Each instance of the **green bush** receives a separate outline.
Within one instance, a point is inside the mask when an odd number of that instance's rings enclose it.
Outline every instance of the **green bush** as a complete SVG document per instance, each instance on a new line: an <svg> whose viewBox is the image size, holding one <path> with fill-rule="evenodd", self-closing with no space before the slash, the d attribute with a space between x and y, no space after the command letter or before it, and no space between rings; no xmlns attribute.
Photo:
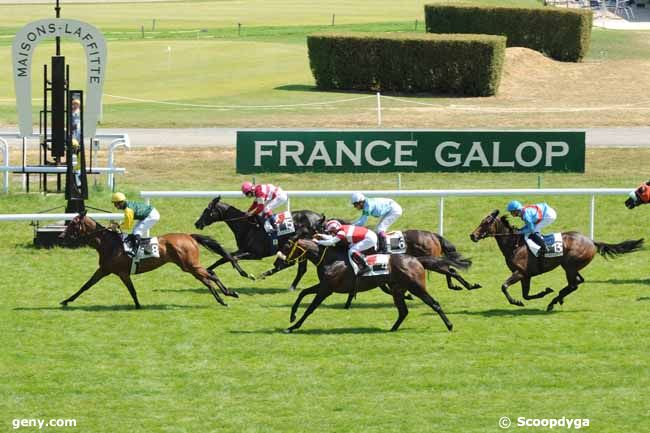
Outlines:
<svg viewBox="0 0 650 433"><path fill-rule="evenodd" d="M505 38L491 35L445 35L390 33L324 33L310 35L307 39L311 69L318 87L327 90L335 89L414 93L426 92L435 93L448 93L475 96L487 96L496 94L500 82L505 52Z"/></svg>
<svg viewBox="0 0 650 433"><path fill-rule="evenodd" d="M425 6L426 31L430 33L466 33L500 35L507 36L507 46L527 47L541 52L557 60L579 62L585 57L589 49L593 15L590 10L551 8L515 8L480 6L463 6L437 4Z"/></svg>

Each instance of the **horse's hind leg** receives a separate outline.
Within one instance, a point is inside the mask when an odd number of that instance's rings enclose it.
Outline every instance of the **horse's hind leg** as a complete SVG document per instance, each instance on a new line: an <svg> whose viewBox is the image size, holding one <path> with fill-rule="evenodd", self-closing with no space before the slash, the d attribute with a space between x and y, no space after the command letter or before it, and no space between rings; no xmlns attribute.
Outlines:
<svg viewBox="0 0 650 433"><path fill-rule="evenodd" d="M226 287L217 276L215 273L211 273L206 270L208 277L209 278L216 283L224 295L239 298L239 296L237 292Z"/></svg>
<svg viewBox="0 0 650 433"><path fill-rule="evenodd" d="M449 320L438 302L428 293L424 287L420 287L416 288L409 288L410 292L422 300L425 304L429 306L438 314L445 324L448 330L451 331L453 328L453 324Z"/></svg>
<svg viewBox="0 0 650 433"><path fill-rule="evenodd" d="M522 295L524 299L528 300L542 298L548 294L553 292L553 289L549 287L535 294L531 295L529 293L530 289L531 277L526 277L521 280L522 290Z"/></svg>
<svg viewBox="0 0 650 433"><path fill-rule="evenodd" d="M142 307L141 306L138 301L136 291L129 274L124 273L126 274L120 274L118 275L127 288L135 304L135 309L139 309Z"/></svg>
<svg viewBox="0 0 650 433"><path fill-rule="evenodd" d="M183 269L187 272L192 274L196 279L200 281L206 286L217 302L224 306L228 306L223 300L218 293L214 288L211 283L212 279L210 273L205 269L201 267L195 267L197 268L187 269L189 270Z"/></svg>
<svg viewBox="0 0 650 433"><path fill-rule="evenodd" d="M393 300L395 305L398 310L398 317L391 329L391 332L397 331L399 327L408 314L408 309L404 299L404 291L396 288L391 287L392 294Z"/></svg>
<svg viewBox="0 0 650 433"><path fill-rule="evenodd" d="M579 284L585 281L583 277L578 273L576 269L565 269L566 277L567 277L568 285L562 289L556 297L551 301L547 307L547 311L553 311L554 305L558 303L562 305L566 296L573 292L577 290Z"/></svg>
<svg viewBox="0 0 650 433"><path fill-rule="evenodd" d="M83 293L103 278L107 273L100 268L95 271L95 272L89 280L75 293L71 296L65 300L59 303L63 306L67 306L68 303L73 302L77 298Z"/></svg>
<svg viewBox="0 0 650 433"><path fill-rule="evenodd" d="M451 282L450 278L453 277L461 283L465 289L470 290L478 289L482 287L480 284L476 283L473 284L464 279L453 267L449 267L449 274L447 277L448 287L451 288L450 286Z"/></svg>

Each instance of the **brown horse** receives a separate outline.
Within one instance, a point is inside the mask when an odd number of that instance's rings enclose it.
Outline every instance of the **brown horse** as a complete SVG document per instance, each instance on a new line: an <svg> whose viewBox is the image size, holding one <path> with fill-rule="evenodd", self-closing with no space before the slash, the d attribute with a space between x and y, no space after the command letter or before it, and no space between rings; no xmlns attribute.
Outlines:
<svg viewBox="0 0 650 433"><path fill-rule="evenodd" d="M579 271L588 265L597 253L607 258L641 249L644 239L624 241L618 244L610 244L594 241L578 232L572 231L562 233L563 245L563 256L539 259L531 254L522 236L515 228L511 226L506 216L498 217L499 211L495 210L488 215L470 235L471 240L476 242L487 237L494 237L512 273L503 284L501 289L511 305L524 306L522 301L512 298L507 288L521 280L523 298L527 300L541 298L554 291L549 287L537 294L529 295L531 277L545 273L559 266L564 269L568 283L550 303L546 311L551 311L556 303L563 304L565 297L577 289L579 285L585 281Z"/></svg>
<svg viewBox="0 0 650 433"><path fill-rule="evenodd" d="M448 330L452 330L453 326L436 300L430 296L426 289L426 270L436 270L441 266L449 266L448 259L443 257L421 257L417 258L401 254L391 255L389 261L390 274L386 275L357 278L349 264L346 248L334 248L319 246L316 242L306 239L300 239L294 242L290 242L281 249L281 253L285 255L285 260L289 262L308 260L316 265L319 279L319 283L301 291L292 307L290 321L294 321L296 317L296 312L304 296L308 294L316 295L302 317L284 332L290 333L299 328L310 314L329 296L333 293L350 293L351 289L356 287L356 292L366 291L379 287L392 295L394 303L398 311L398 317L390 331L396 331L409 312L403 297L407 291L418 297L441 317Z"/></svg>
<svg viewBox="0 0 650 433"><path fill-rule="evenodd" d="M132 260L124 251L122 238L120 234L96 222L82 213L73 219L60 236L63 241L69 244L75 243L87 244L97 250L99 254L99 267L88 281L75 293L60 304L64 306L73 301L83 293L107 275L116 274L122 281L129 291L137 309L141 308L136 291L130 277ZM238 297L237 293L227 288L214 274L207 271L199 262L199 244L211 251L226 257L230 256L215 240L205 236L191 234L173 233L158 237L159 247L159 258L147 258L138 263L136 273L143 273L151 271L169 262L173 262L185 272L191 273L194 277L203 283L218 302L223 305L227 305L214 288L212 282L216 283L224 295Z"/></svg>

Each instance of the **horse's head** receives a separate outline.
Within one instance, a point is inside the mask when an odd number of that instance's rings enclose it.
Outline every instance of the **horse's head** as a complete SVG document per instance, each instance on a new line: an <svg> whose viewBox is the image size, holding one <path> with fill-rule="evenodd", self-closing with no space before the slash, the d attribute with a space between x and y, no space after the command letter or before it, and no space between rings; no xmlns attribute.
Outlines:
<svg viewBox="0 0 650 433"><path fill-rule="evenodd" d="M97 225L92 219L86 216L86 212L83 211L69 222L64 231L59 237L63 242L65 244L71 244L82 241L89 235L96 231Z"/></svg>
<svg viewBox="0 0 650 433"><path fill-rule="evenodd" d="M222 197L218 196L212 200L204 210L199 218L195 223L195 227L201 230L205 227L215 222L225 220L225 211L228 206L224 203L219 202Z"/></svg>
<svg viewBox="0 0 650 433"><path fill-rule="evenodd" d="M474 231L470 234L470 238L473 242L477 242L482 239L489 236L497 233L497 226L499 211L498 209L492 212L485 217Z"/></svg>
<svg viewBox="0 0 650 433"><path fill-rule="evenodd" d="M294 240L291 240L285 243L279 250L276 257L290 265L296 262L301 262L307 259L308 252L318 252L318 245L313 241L306 239L298 239Z"/></svg>

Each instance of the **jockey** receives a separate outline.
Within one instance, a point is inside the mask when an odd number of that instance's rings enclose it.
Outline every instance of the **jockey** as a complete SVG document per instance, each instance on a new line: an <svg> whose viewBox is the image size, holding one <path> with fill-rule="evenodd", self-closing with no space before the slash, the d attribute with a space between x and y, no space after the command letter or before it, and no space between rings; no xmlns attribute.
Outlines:
<svg viewBox="0 0 650 433"><path fill-rule="evenodd" d="M360 274L365 272L370 269L362 252L371 248L376 248L377 244L377 237L374 232L364 227L352 225L343 225L339 222L335 220L326 221L325 229L330 235L318 235L317 244L327 246L332 246L342 241L349 245L348 254L349 259L358 265Z"/></svg>
<svg viewBox="0 0 650 433"><path fill-rule="evenodd" d="M629 197L625 203L628 208L631 209L638 205L643 204L650 203L650 179L649 181L643 182L638 188L633 191L629 193Z"/></svg>
<svg viewBox="0 0 650 433"><path fill-rule="evenodd" d="M156 209L150 205L141 202L127 201L125 195L120 192L112 193L112 201L115 207L124 211L124 221L120 226L128 231L132 228L132 233L127 238L131 243L132 248L129 255L134 258L139 248L141 237L159 221L160 215Z"/></svg>
<svg viewBox="0 0 650 433"><path fill-rule="evenodd" d="M391 225L402 215L402 209L400 205L392 199L384 198L373 198L367 199L361 192L354 192L351 197L351 202L356 209L362 210L362 214L352 225L362 226L366 224L369 216L380 218L375 229L378 235L378 253L386 252L386 232Z"/></svg>
<svg viewBox="0 0 650 433"><path fill-rule="evenodd" d="M262 227L268 219L275 230L275 218L273 214L273 209L287 202L288 198L286 194L282 189L271 184L262 184L254 185L248 181L241 184L241 191L248 198L256 197L246 213L250 216L255 216Z"/></svg>
<svg viewBox="0 0 650 433"><path fill-rule="evenodd" d="M507 210L513 216L521 218L525 225L520 229L520 233L524 235L527 243L531 241L540 246L539 257L543 257L546 252L546 248L545 243L541 235L541 230L555 221L557 216L555 210L545 203L540 203L532 205L522 205L518 200L513 200L507 204Z"/></svg>

